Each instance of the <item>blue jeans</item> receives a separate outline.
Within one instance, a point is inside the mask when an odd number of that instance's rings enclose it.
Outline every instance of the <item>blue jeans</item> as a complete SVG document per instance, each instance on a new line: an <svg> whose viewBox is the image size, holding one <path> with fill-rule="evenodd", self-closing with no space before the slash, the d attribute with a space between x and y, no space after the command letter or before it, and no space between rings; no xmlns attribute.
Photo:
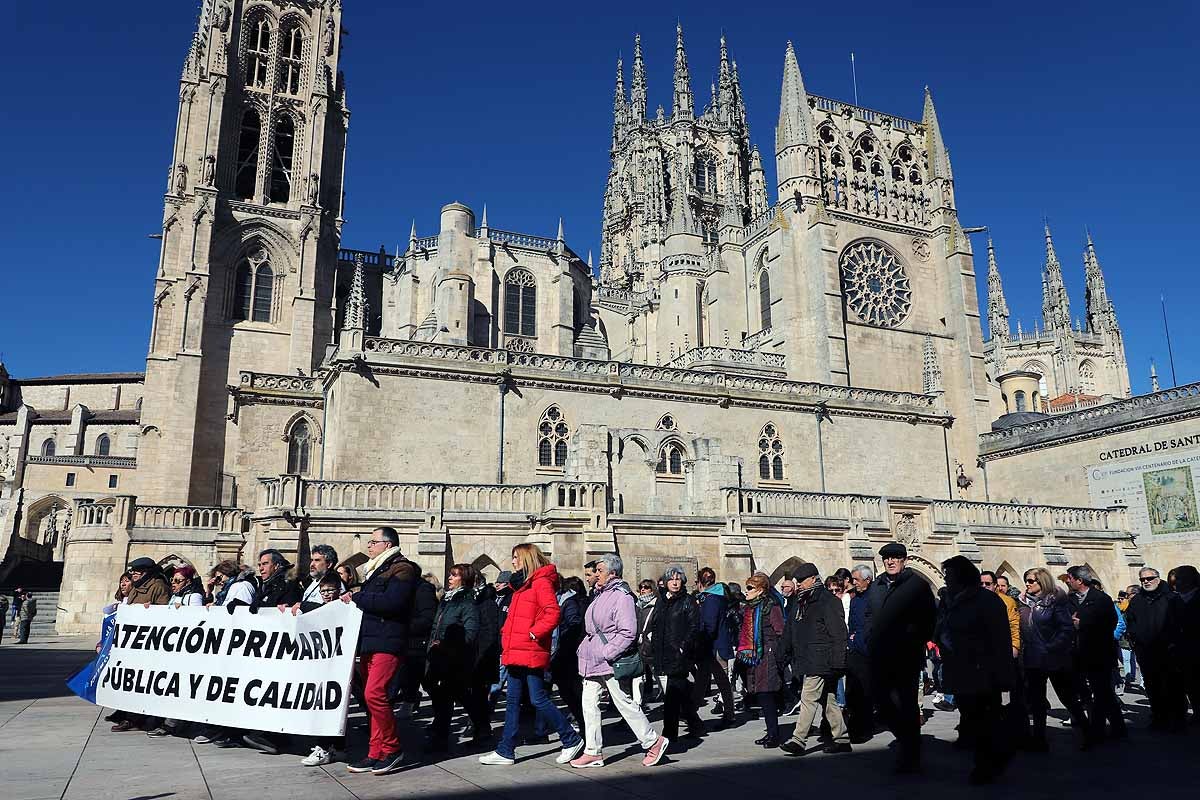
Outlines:
<svg viewBox="0 0 1200 800"><path fill-rule="evenodd" d="M1125 683L1132 683L1136 681L1137 674L1136 663L1136 659L1132 650L1130 649L1121 648L1120 651L1123 664Z"/></svg>
<svg viewBox="0 0 1200 800"><path fill-rule="evenodd" d="M509 665L508 672L505 723L501 739L495 751L500 755L509 758L515 758L516 741L519 734L522 697L527 690L530 700L538 715L557 731L563 748L573 747L582 740L580 736L551 701L545 689L543 670Z"/></svg>
<svg viewBox="0 0 1200 800"><path fill-rule="evenodd" d="M846 705L846 680L844 676L838 680L835 695L835 701L839 706L844 708Z"/></svg>

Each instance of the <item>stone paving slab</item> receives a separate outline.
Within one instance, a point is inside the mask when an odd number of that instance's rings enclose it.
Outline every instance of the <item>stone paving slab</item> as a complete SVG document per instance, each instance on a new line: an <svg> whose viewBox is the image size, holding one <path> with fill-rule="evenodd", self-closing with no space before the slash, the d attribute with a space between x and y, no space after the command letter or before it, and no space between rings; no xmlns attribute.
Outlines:
<svg viewBox="0 0 1200 800"><path fill-rule="evenodd" d="M272 757L247 749L222 749L174 737L151 738L140 732L112 733L100 709L72 696L0 701L0 800L371 800L413 796L428 800L527 800L552 796L572 800L660 800L679 797L727 800L783 800L811 794L840 795L849 792L869 798L918 797L924 800L970 796L971 800L1059 798L1073 787L1082 787L1088 799L1144 797L1179 788L1172 776L1192 773L1200 739L1200 725L1184 736L1155 735L1144 729L1147 713L1145 697L1128 693L1123 700L1133 730L1128 742L1106 745L1091 754L1077 751L1070 730L1058 722L1051 722L1052 756L1020 754L1000 784L980 789L966 787L969 756L952 748L958 714L934 713L923 729L925 771L922 776L898 778L891 774L892 738L885 733L847 755L814 754L797 759L752 744L764 732L761 720L749 718L733 729L709 734L700 744L671 752L657 768L645 769L640 764L642 754L618 716L605 716L605 768L578 770L554 764L558 743L521 746L514 767L485 767L476 761L481 750L455 744L448 755L422 759L428 708L415 720L400 722L400 734L411 759L396 775L349 774L342 762L322 768L303 768L298 762L309 747L304 740L292 741L291 752ZM19 695L26 677L4 668L11 663L0 650L0 690ZM361 712L351 715L350 745L354 757L366 747ZM74 649L86 657L86 643L66 641L44 645L48 651ZM780 720L784 735L790 734L795 716ZM62 666L63 655L49 652L47 663ZM659 707L650 716L657 723Z"/></svg>

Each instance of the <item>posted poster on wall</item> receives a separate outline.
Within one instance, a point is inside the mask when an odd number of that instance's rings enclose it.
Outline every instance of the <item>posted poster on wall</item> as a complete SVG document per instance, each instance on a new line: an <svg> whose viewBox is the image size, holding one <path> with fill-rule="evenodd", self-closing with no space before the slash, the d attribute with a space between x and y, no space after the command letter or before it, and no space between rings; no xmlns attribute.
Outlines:
<svg viewBox="0 0 1200 800"><path fill-rule="evenodd" d="M1137 536L1152 536L1154 541L1184 540L1200 537L1200 448L1176 449L1164 446L1155 454L1154 442L1140 447L1126 448L1102 454L1102 463L1087 467L1088 484L1091 503L1096 506L1126 505L1129 510L1131 526Z"/></svg>
<svg viewBox="0 0 1200 800"><path fill-rule="evenodd" d="M107 658L96 683L95 700L98 705L137 713L244 729L314 736L336 736L344 733L350 681L362 614L353 604L334 602L301 616L269 607L252 615L244 606L231 613L224 608L124 605L119 608Z"/></svg>

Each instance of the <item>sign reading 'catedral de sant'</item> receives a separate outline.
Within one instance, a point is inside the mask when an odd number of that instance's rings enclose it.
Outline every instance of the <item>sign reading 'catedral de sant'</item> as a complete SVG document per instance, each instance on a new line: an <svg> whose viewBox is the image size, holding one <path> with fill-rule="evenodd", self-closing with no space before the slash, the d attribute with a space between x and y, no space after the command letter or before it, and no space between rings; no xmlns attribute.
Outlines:
<svg viewBox="0 0 1200 800"><path fill-rule="evenodd" d="M1105 451L1100 454L1101 464L1087 466L1089 492L1092 502L1099 506L1124 505L1129 508L1133 533L1162 537L1193 536L1200 532L1200 497L1196 494L1200 483L1200 435L1189 435Z"/></svg>

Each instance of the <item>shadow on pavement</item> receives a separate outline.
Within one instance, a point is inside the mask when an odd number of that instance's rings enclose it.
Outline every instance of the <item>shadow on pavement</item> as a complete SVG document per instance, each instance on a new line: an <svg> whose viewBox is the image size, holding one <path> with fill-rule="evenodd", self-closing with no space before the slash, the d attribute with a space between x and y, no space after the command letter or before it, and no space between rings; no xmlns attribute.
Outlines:
<svg viewBox="0 0 1200 800"><path fill-rule="evenodd" d="M0 648L0 702L66 696L72 694L64 683L68 678L95 657L94 647L84 645L65 647L61 646L49 647L33 641L24 645L6 642Z"/></svg>

